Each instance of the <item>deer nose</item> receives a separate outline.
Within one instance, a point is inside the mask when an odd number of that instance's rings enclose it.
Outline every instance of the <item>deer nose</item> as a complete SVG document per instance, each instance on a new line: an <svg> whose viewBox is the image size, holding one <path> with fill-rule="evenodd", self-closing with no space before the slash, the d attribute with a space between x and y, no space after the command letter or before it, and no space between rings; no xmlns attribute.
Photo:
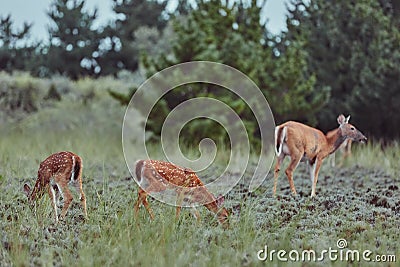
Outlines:
<svg viewBox="0 0 400 267"><path fill-rule="evenodd" d="M360 139L361 144L362 143L366 143L368 139L364 136Z"/></svg>

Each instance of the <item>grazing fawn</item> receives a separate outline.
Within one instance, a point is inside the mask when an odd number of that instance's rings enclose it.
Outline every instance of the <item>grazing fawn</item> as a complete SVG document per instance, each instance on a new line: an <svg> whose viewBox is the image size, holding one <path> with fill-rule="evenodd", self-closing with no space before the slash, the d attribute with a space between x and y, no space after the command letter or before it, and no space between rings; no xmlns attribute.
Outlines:
<svg viewBox="0 0 400 267"><path fill-rule="evenodd" d="M337 119L339 127L325 135L319 130L297 122L289 121L276 127L275 130L275 148L277 156L277 161L274 172L274 183L273 194L275 197L278 176L280 169L280 165L286 156L290 156L291 161L285 172L289 181L290 187L294 195L297 195L293 180L293 173L301 160L307 163L312 185L311 197L314 197L318 178L318 174L323 160L329 155L333 153L348 139L359 142L364 143L368 140L363 134L352 125L348 123L350 115L346 119L344 115L339 115Z"/></svg>
<svg viewBox="0 0 400 267"><path fill-rule="evenodd" d="M86 204L86 199L82 187L82 161L79 156L71 152L59 152L51 155L42 162L40 164L38 172L38 176L33 191L28 184L24 184L24 190L31 205L33 205L36 200L42 197L46 189L51 199L55 214L55 222L58 223L57 206L59 200L60 194L63 196L64 202L61 214L61 218L64 218L73 199L73 197L69 189L69 184L73 185L80 194L80 201L84 211L85 217L87 217Z"/></svg>
<svg viewBox="0 0 400 267"><path fill-rule="evenodd" d="M216 214L220 223L227 226L228 213L225 208L220 208L224 199L220 197L216 199L213 194L207 190L202 182L193 170L187 168L183 168L171 163L157 160L137 160L135 170L138 183L139 181L140 188L138 194L138 198L134 206L135 216L137 216L139 210L140 204L143 204L152 219L155 219L147 200L147 194L153 192L160 192L166 190L170 185L179 186L178 193L178 201L183 199L183 197L190 198L191 203L205 203L204 206L209 210ZM177 202L176 216L178 219L181 207ZM200 218L199 213L196 211L194 215L198 219Z"/></svg>

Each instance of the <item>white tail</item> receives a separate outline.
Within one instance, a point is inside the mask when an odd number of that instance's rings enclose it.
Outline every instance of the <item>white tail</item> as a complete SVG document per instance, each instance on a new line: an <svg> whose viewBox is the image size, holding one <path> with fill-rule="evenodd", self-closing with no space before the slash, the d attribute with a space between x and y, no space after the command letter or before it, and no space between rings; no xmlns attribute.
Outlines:
<svg viewBox="0 0 400 267"><path fill-rule="evenodd" d="M275 151L277 156L279 156L281 154L284 141L286 137L286 133L287 129L286 127L276 127L275 130Z"/></svg>
<svg viewBox="0 0 400 267"><path fill-rule="evenodd" d="M366 142L367 138L352 125L348 123L350 116L346 118L342 114L337 118L339 127L325 135L319 130L297 122L289 121L276 127L275 132L275 148L277 155L277 161L274 173L274 181L273 196L276 192L277 182L280 166L286 156L290 157L291 161L285 172L288 178L291 190L295 196L297 194L293 181L293 173L300 161L304 161L308 163L308 167L312 184L312 189L311 196L314 197L317 183L319 170L323 160L330 154L334 152L347 140L362 142Z"/></svg>
<svg viewBox="0 0 400 267"><path fill-rule="evenodd" d="M61 194L65 200L61 214L61 218L65 217L73 197L68 187L69 184L72 184L80 194L80 201L83 208L85 216L87 217L86 204L86 199L82 187L82 161L79 156L71 152L59 152L51 155L42 162L40 164L38 172L38 176L33 191L28 184L24 184L24 190L31 204L33 205L35 201L43 195L46 189L50 197L55 214L55 221L58 222L57 207L60 195Z"/></svg>
<svg viewBox="0 0 400 267"><path fill-rule="evenodd" d="M147 200L147 194L151 192L160 192L166 190L168 186L168 183L181 187L182 199L190 194L191 200L192 202L203 203L205 207L217 215L218 219L221 224L227 225L228 213L226 209L220 207L223 202L223 197L215 198L205 187L194 171L190 169L180 167L174 164L168 162L153 160L140 160L136 162L136 176L140 186L138 194L138 198L134 206L135 213L136 217L142 203L150 215L151 219L155 219ZM176 217L178 217L180 213L181 207L178 202L176 213ZM197 210L194 214L197 219L201 218ZM195 191L188 190L184 191L185 188L192 189L196 187Z"/></svg>

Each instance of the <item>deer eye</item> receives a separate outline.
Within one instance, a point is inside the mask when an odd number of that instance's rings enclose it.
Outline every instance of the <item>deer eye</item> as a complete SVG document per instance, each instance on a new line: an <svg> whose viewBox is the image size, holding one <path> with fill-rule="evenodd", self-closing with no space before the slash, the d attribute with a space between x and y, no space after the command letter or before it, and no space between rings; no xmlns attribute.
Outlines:
<svg viewBox="0 0 400 267"><path fill-rule="evenodd" d="M353 131L356 129L353 127L349 128Z"/></svg>

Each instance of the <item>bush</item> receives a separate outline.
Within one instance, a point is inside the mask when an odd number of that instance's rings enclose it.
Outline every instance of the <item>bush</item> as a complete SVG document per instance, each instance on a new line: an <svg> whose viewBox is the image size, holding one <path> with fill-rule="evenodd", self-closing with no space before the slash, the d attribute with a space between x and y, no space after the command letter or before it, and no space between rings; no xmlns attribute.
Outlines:
<svg viewBox="0 0 400 267"><path fill-rule="evenodd" d="M48 79L41 79L33 77L30 74L22 72L17 72L10 74L4 72L0 72L0 121L19 120L42 109L50 108L60 104L55 103L63 100L81 103L84 105L88 105L100 100L104 100L108 101L109 97L108 90L124 93L128 92L131 87L133 82L122 78L118 79L111 77L104 77L97 79L86 78L74 81L62 76L54 76ZM131 74L130 77L135 77Z"/></svg>
<svg viewBox="0 0 400 267"><path fill-rule="evenodd" d="M31 113L37 111L40 105L40 101L42 88L41 89L42 84L39 79L31 77L31 76L25 73L18 73L12 76L8 75L4 73L0 73L0 110L5 113L9 115L21 113Z"/></svg>

